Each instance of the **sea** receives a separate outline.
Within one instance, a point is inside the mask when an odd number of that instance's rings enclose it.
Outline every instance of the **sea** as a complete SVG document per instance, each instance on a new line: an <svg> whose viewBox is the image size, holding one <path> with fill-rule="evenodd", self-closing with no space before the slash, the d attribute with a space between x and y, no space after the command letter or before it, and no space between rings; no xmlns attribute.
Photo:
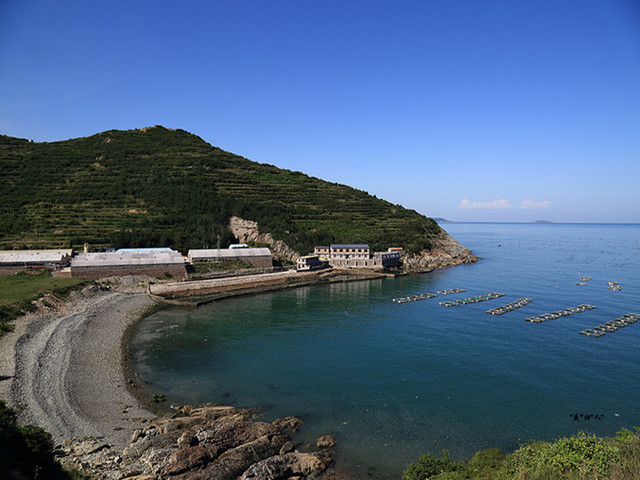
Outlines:
<svg viewBox="0 0 640 480"><path fill-rule="evenodd" d="M640 224L475 223L449 223L442 226L481 259L476 263L399 278L313 286L222 300L194 309L174 308L156 313L141 322L130 344L137 373L150 392L164 394L169 404L216 403L256 409L266 421L293 414L306 422L296 440L302 450L323 434L333 434L337 442L336 459L338 467L372 479L400 478L406 466L425 452L440 456L445 449L453 459L469 458L478 450L497 447L508 453L533 440L549 441L580 432L605 436L640 425L640 322L596 338L578 333L628 313L640 313ZM539 323L526 322L526 318L582 305L595 305L594 309ZM438 303L477 296L493 292L505 293L503 297L478 303L446 307ZM392 299L457 288L467 291L399 304ZM486 310L524 298L534 299L529 304L502 315L489 315ZM610 290L608 282L617 282L621 289Z"/></svg>

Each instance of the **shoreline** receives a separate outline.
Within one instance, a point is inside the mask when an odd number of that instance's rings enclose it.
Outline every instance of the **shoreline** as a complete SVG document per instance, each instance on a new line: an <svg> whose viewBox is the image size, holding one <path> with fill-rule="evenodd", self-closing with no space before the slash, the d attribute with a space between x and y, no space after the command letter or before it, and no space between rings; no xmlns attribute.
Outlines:
<svg viewBox="0 0 640 480"><path fill-rule="evenodd" d="M154 403L150 392L139 379L130 355L129 342L137 326L155 310L171 307L159 303L140 288L117 290L91 285L54 308L46 308L20 317L13 322L15 330L0 338L0 398L16 411L20 425L36 425L50 433L60 462L101 479L129 477L131 472L150 468L161 469L177 462L175 451L182 452L179 438L172 438L173 450L159 449L151 442L142 449L137 444L159 431L162 437L189 433L195 421L211 423L212 417L226 425L242 420L237 428L241 437L248 424L258 432L267 427L280 431L266 448L263 458L246 459L244 467L237 467L233 460L208 463L207 467L222 469L241 468L233 478L239 477L249 467L253 468L276 457L288 463L283 468L304 469L312 464L317 479L343 480L356 478L350 473L334 469L331 447L318 447L319 451L299 454L288 440L289 447L279 444L288 438L293 442L293 435L303 422L291 416L269 424L258 420L255 409L241 409L231 406L185 406L177 411L162 403ZM288 418L292 418L296 427L287 427ZM248 445L241 445L231 451L246 449ZM174 423L185 423L175 430ZM263 293L259 288L252 293Z"/></svg>
<svg viewBox="0 0 640 480"><path fill-rule="evenodd" d="M154 415L140 404L139 400L127 390L121 355L123 334L128 325L142 315L155 302L145 294L137 293L130 294L101 290L92 285L57 308L32 313L21 317L14 322L15 331L0 338L0 397L16 411L20 425L31 424L44 428L51 434L55 443L88 437L100 438L114 446L125 447L131 436L131 431L152 419Z"/></svg>
<svg viewBox="0 0 640 480"><path fill-rule="evenodd" d="M132 338L138 325L155 312L167 308L171 308L171 304L161 304L157 302L148 310L128 324L122 335L119 343L121 370L124 383L129 394L134 398L147 410L154 415L159 416L176 413L169 407L162 403L153 402L152 397L152 393L147 389L139 378L132 359L129 346Z"/></svg>
<svg viewBox="0 0 640 480"><path fill-rule="evenodd" d="M120 456L133 447L139 436L158 423L180 415L165 403L155 403L150 392L138 377L130 352L130 340L140 322L156 310L171 307L166 303L160 303L145 291L140 278L124 277L119 279L117 288L92 285L72 294L70 300L54 308L47 308L25 315L14 321L15 331L0 338L0 398L16 410L20 424L40 426L51 434L63 463L81 467L101 478L107 468L119 471ZM210 301L242 295L265 293L276 290L349 281L377 280L393 276L387 274L363 275L358 272L342 272L329 278L318 276L293 283L244 286L238 289L219 292ZM354 472L345 472L334 465L330 455L324 457L326 467L325 478L356 478ZM251 423L261 423L256 417L256 410L243 410L226 406L209 408L228 409L235 416L241 415ZM93 456L100 454L104 458L98 467L91 466L94 459L86 460L87 451Z"/></svg>

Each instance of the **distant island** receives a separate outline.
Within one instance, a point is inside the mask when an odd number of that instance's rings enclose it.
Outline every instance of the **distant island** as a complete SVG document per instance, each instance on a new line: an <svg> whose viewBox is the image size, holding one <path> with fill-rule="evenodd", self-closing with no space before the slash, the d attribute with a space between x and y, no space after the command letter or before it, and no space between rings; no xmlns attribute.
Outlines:
<svg viewBox="0 0 640 480"><path fill-rule="evenodd" d="M532 223L539 223L548 224L555 223L555 222L547 220L537 220Z"/></svg>

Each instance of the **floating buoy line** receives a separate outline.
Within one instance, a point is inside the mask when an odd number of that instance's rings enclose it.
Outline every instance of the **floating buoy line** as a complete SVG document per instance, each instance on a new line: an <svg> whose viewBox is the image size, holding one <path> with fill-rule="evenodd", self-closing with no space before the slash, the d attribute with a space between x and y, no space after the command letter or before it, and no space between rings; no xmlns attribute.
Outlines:
<svg viewBox="0 0 640 480"><path fill-rule="evenodd" d="M443 290L437 292L438 294L434 294L429 292L421 294L402 297L391 299L395 303L405 303L423 300L430 298L435 298L439 294L443 295L448 295L458 293L466 292L466 289L454 288L452 289Z"/></svg>
<svg viewBox="0 0 640 480"><path fill-rule="evenodd" d="M564 310L560 310L549 313L545 313L538 316L525 318L525 321L532 323L542 323L549 320L554 320L564 316L569 316L575 313L580 313L597 308L594 305L582 304L575 307L570 307Z"/></svg>
<svg viewBox="0 0 640 480"><path fill-rule="evenodd" d="M466 292L466 289L454 288L452 289L450 289L439 291L438 290L438 294L447 295L449 295L457 293L462 293Z"/></svg>
<svg viewBox="0 0 640 480"><path fill-rule="evenodd" d="M453 301L447 301L439 302L440 306L451 307L456 306L476 303L485 301L490 300L504 296L506 294L495 292L482 295Z"/></svg>
<svg viewBox="0 0 640 480"><path fill-rule="evenodd" d="M491 309L486 311L487 314L496 315L503 315L503 314L514 310L522 307L528 304L534 300L530 298L519 298L519 299L511 303Z"/></svg>
<svg viewBox="0 0 640 480"><path fill-rule="evenodd" d="M640 318L640 314L629 313L622 316L599 325L591 329L586 329L579 332L580 334L592 337L598 338L608 333L612 333L631 324L636 323Z"/></svg>
<svg viewBox="0 0 640 480"><path fill-rule="evenodd" d="M423 300L430 298L433 298L439 296L436 294L427 292L422 294L409 296L405 297L395 298L391 300L395 303L405 303Z"/></svg>
<svg viewBox="0 0 640 480"><path fill-rule="evenodd" d="M630 313L591 328L578 332L583 335L597 338L616 331L640 320L640 314ZM574 307L525 318L525 321L532 323L540 323L595 309L595 305L581 304ZM466 292L466 289L454 288L439 291L435 294L430 292L391 299L395 303L408 303L438 297L438 295L448 295ZM442 306L449 307L477 303L502 297L505 293L491 292L487 294L456 300L438 302ZM487 310L486 314L501 315L522 307L532 302L533 298L522 297L508 304ZM608 281L608 290L620 291L622 286L617 282ZM592 277L582 276L576 284L582 286L587 286Z"/></svg>

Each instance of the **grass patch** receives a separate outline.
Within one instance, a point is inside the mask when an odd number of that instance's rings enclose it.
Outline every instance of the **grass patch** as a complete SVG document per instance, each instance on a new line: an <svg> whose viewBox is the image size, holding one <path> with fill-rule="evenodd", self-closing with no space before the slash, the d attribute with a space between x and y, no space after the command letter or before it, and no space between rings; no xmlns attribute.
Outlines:
<svg viewBox="0 0 640 480"><path fill-rule="evenodd" d="M86 281L86 280L75 278L58 278L52 277L50 270L43 270L35 274L24 272L20 272L16 274L0 276L0 306L5 306L14 305L26 301L30 301L36 299L43 293L57 291L61 289L67 290L71 286L75 286Z"/></svg>
<svg viewBox="0 0 640 480"><path fill-rule="evenodd" d="M35 307L31 302L39 298L46 293L50 293L63 297L72 290L79 288L87 283L85 279L71 278L53 278L49 270L43 270L36 273L20 272L16 274L0 276L0 336L12 330L12 326L5 323L27 312L35 311Z"/></svg>

